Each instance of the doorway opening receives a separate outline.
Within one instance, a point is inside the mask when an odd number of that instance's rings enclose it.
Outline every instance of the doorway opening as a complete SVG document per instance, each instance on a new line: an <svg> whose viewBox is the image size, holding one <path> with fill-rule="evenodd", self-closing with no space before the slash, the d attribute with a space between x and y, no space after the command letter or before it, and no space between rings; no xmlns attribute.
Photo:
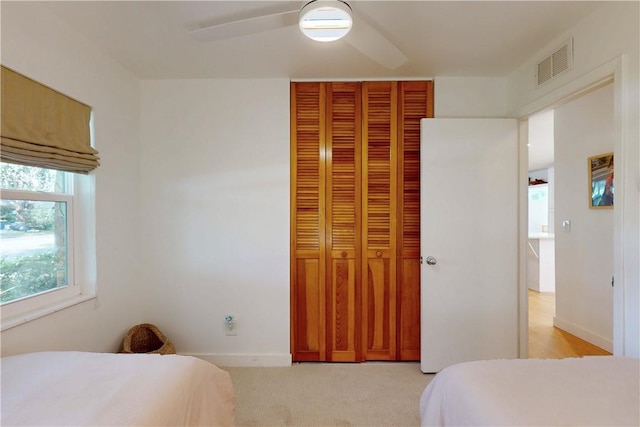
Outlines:
<svg viewBox="0 0 640 427"><path fill-rule="evenodd" d="M529 156L527 273L528 311L528 357L557 358L612 354L613 340L613 291L609 283L613 272L613 211L605 212L589 209L589 195L587 181L587 159L592 155L613 151L613 84L600 86L555 108L528 117L528 146Z"/></svg>
<svg viewBox="0 0 640 427"><path fill-rule="evenodd" d="M528 219L527 268L527 279L529 310L529 357L543 357L555 350L555 345L548 341L548 336L553 333L553 320L555 313L555 242L554 207L554 110L551 109L529 117L528 127Z"/></svg>

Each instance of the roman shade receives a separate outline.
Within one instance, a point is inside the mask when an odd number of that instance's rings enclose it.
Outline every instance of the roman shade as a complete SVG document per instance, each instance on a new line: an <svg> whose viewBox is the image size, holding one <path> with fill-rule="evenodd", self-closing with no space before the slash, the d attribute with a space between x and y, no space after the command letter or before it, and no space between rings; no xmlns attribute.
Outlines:
<svg viewBox="0 0 640 427"><path fill-rule="evenodd" d="M90 128L91 108L75 100L3 66L1 66L1 140L0 161L78 173L87 173L99 166L98 152L91 147Z"/></svg>

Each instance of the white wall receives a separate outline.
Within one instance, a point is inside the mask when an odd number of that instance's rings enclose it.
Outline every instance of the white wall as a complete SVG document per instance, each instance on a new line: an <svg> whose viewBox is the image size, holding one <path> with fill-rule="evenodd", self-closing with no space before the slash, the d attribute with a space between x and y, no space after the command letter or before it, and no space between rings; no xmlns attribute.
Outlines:
<svg viewBox="0 0 640 427"><path fill-rule="evenodd" d="M529 171L540 170L545 170L552 166L554 161L553 152L554 147L553 134L554 115L553 110L549 110L529 117L529 131L528 148L529 160L528 167Z"/></svg>
<svg viewBox="0 0 640 427"><path fill-rule="evenodd" d="M598 10L567 32L542 48L508 77L508 111L512 117L525 117L560 101L608 76L615 76L614 93L615 153L618 160L616 166L616 206L614 210L614 271L617 277L614 292L614 353L640 357L640 221L640 80L640 35L639 30L640 2L605 2ZM570 36L574 42L574 68L538 89L534 85L535 65L538 59L549 53ZM560 220L556 214L556 223Z"/></svg>
<svg viewBox="0 0 640 427"><path fill-rule="evenodd" d="M147 319L160 325L181 353L194 354L223 365L280 365L290 363L290 316L289 240L290 189L289 80L244 80L145 80L142 85L141 190L141 245L143 281L148 287ZM500 117L505 115L504 79L472 79L444 78L436 82L436 110L456 114L455 105L462 106L458 115ZM224 314L234 314L238 320L237 336L224 336L222 325ZM485 99L495 99L489 106Z"/></svg>
<svg viewBox="0 0 640 427"><path fill-rule="evenodd" d="M148 287L146 318L159 325L174 342L179 352L196 355L223 365L280 365L290 363L290 317L289 239L290 189L289 80L245 80L174 80L144 81L142 86L141 189L141 245L143 281ZM460 115L501 117L505 115L504 79L444 79L436 81L436 110L455 114L455 105L462 106ZM224 336L222 325L224 314L234 314L238 320L237 336ZM493 105L486 105L485 99L496 99Z"/></svg>
<svg viewBox="0 0 640 427"><path fill-rule="evenodd" d="M506 99L506 78L458 77L435 77L434 82L434 117L439 118L502 118L507 117Z"/></svg>
<svg viewBox="0 0 640 427"><path fill-rule="evenodd" d="M172 340L180 353L195 354L223 365L281 365L290 363L289 321L289 237L290 193L289 80L163 80L142 82L141 203L141 262L146 289L147 319L157 323ZM224 336L222 324L226 313L237 317L237 336Z"/></svg>
<svg viewBox="0 0 640 427"><path fill-rule="evenodd" d="M549 197L548 212L548 233L556 233L555 220L555 167L548 168Z"/></svg>
<svg viewBox="0 0 640 427"><path fill-rule="evenodd" d="M556 326L609 351L613 350L613 289L610 284L613 273L613 236L614 224L613 209L589 209L589 180L587 166L588 157L613 151L614 145L613 101L613 85L610 84L560 107L555 110L555 139L556 217L558 222L556 230L556 308L554 322ZM560 224L566 220L571 222L571 231L566 231Z"/></svg>
<svg viewBox="0 0 640 427"><path fill-rule="evenodd" d="M128 328L143 319L140 311L141 293L137 260L138 248L138 163L139 83L137 79L107 57L51 14L40 4L29 2L2 2L1 29L2 64L9 67L93 107L95 130L95 145L101 156L101 165L94 174L95 184L97 282L98 298L2 332L2 356L40 350L69 350L116 351Z"/></svg>

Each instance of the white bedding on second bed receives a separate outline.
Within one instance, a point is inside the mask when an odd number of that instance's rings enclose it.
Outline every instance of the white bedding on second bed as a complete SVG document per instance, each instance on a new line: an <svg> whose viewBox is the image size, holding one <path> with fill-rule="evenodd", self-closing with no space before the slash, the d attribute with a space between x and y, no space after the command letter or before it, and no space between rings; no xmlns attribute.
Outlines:
<svg viewBox="0 0 640 427"><path fill-rule="evenodd" d="M640 359L609 356L592 357L564 359L527 359L479 361L462 363L445 368L429 383L420 400L420 413L423 426L560 426L640 426Z"/></svg>
<svg viewBox="0 0 640 427"><path fill-rule="evenodd" d="M70 426L121 426L125 425L146 426L186 426L190 425L229 426L233 425L234 396L232 382L228 373L212 364L194 357L175 355L91 353L85 352L41 352L1 358L2 379L1 425L6 426L28 425L33 426L65 425Z"/></svg>

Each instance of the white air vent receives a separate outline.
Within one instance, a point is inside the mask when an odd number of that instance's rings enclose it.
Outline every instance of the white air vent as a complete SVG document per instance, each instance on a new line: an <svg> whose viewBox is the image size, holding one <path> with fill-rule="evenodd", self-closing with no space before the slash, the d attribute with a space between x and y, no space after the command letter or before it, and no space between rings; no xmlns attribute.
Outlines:
<svg viewBox="0 0 640 427"><path fill-rule="evenodd" d="M537 63L536 78L536 85L540 86L573 67L573 62L572 39L569 39L553 52Z"/></svg>

